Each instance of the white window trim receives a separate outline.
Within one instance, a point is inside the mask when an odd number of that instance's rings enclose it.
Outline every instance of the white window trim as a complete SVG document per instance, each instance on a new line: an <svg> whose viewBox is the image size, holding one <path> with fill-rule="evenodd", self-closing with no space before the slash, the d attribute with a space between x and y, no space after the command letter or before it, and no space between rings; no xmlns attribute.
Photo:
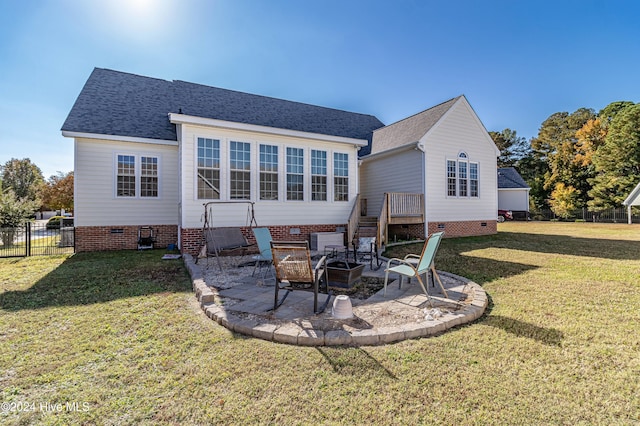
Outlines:
<svg viewBox="0 0 640 426"><path fill-rule="evenodd" d="M231 201L256 201L256 197L255 190L255 186L254 182L256 161L255 160L255 150L257 146L259 150L259 144L256 144L255 141L241 138L226 138L226 157L224 160L226 165L227 191L225 195L225 199ZM231 198L231 175L232 171L237 170L231 168L231 143L233 142L245 144L249 144L249 152L250 156L249 165L249 180L250 186L248 199L240 198ZM222 147L220 147L221 155L221 177L222 175ZM259 158L258 160L258 169L259 167ZM221 188L223 185L221 181ZM221 193L221 199L223 198Z"/></svg>
<svg viewBox="0 0 640 426"><path fill-rule="evenodd" d="M331 203L348 203L354 199L353 185L356 180L357 166L354 170L353 158L357 158L354 153L346 149L334 149L320 145L312 145L272 141L267 139L257 139L201 132L193 135L193 169L192 173L193 185L193 202L208 202L249 201L263 203L316 203L325 205ZM220 140L220 199L198 199L198 180L197 176L198 164L198 138L215 139ZM230 180L231 176L230 157L230 147L231 141L249 143L251 155L251 195L249 200L230 200ZM278 154L278 200L260 200L260 145L277 146ZM303 200L287 200L287 148L301 149L303 154ZM327 170L327 200L312 200L312 179L311 150L326 152ZM336 153L347 155L348 187L348 201L336 201L334 195L334 157Z"/></svg>
<svg viewBox="0 0 640 426"><path fill-rule="evenodd" d="M201 135L195 134L193 142L193 169L192 173L193 181L193 200L197 202L212 202L225 200L226 181L224 173L229 173L225 164L225 154L224 150L226 138L214 135ZM200 198L198 196L198 138L207 139L218 140L220 144L220 167L219 169L220 177L220 199Z"/></svg>
<svg viewBox="0 0 640 426"><path fill-rule="evenodd" d="M158 153L133 152L121 151L115 151L113 154L113 198L119 200L157 200L162 198L162 156ZM118 196L118 156L130 156L134 157L134 164L135 190L136 196ZM141 185L142 171L141 158L143 157L151 157L157 159L158 177L158 196L141 196Z"/></svg>
<svg viewBox="0 0 640 426"><path fill-rule="evenodd" d="M353 173L352 172L352 154L346 151L340 150L334 150L331 154L331 172L329 176L331 180L330 184L331 188L331 202L338 203L348 203L352 201L355 196L353 195L351 190L352 186ZM347 199L347 201L335 200L335 163L335 154L342 154L347 156Z"/></svg>
<svg viewBox="0 0 640 426"><path fill-rule="evenodd" d="M455 158L449 157L445 158L445 163L444 167L445 173L445 190L446 198L473 199L479 199L481 196L481 185L480 162L470 160L470 157L467 152L461 150ZM459 186L460 178L460 162L466 163L467 195L463 196L460 195L460 190ZM448 173L448 164L450 161L455 163L455 189L456 195L449 195L449 190L448 183L449 178ZM477 172L478 192L478 196L471 196L471 164L477 165ZM465 157L461 158L461 154L465 154Z"/></svg>

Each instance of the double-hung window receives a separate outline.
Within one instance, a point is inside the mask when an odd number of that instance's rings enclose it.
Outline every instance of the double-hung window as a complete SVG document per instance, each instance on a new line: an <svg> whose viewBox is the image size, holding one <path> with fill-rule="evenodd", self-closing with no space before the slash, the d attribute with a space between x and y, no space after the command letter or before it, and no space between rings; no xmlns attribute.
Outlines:
<svg viewBox="0 0 640 426"><path fill-rule="evenodd" d="M159 162L158 157L148 156L142 156L126 154L118 154L116 162L116 197L124 197L157 198L159 195Z"/></svg>
<svg viewBox="0 0 640 426"><path fill-rule="evenodd" d="M250 185L251 187L251 175L250 170L251 166L250 147L249 143L244 142L230 141L230 199L235 200L249 200L251 196Z"/></svg>
<svg viewBox="0 0 640 426"><path fill-rule="evenodd" d="M216 139L202 138L198 138L198 146L197 151L198 155L197 162L197 199L220 199L220 140Z"/></svg>
<svg viewBox="0 0 640 426"><path fill-rule="evenodd" d="M327 151L311 150L311 169L312 201L327 201Z"/></svg>
<svg viewBox="0 0 640 426"><path fill-rule="evenodd" d="M299 148L286 147L286 186L287 200L304 200L304 150Z"/></svg>
<svg viewBox="0 0 640 426"><path fill-rule="evenodd" d="M349 201L349 163L348 154L344 153L334 153L334 201Z"/></svg>
<svg viewBox="0 0 640 426"><path fill-rule="evenodd" d="M116 195L119 197L136 197L136 177L135 156L131 155L117 155L117 182Z"/></svg>
<svg viewBox="0 0 640 426"><path fill-rule="evenodd" d="M158 197L158 157L141 156L141 160L140 197Z"/></svg>
<svg viewBox="0 0 640 426"><path fill-rule="evenodd" d="M260 152L259 166L260 168L260 200L278 200L278 147L273 145L267 145L261 144L259 148Z"/></svg>
<svg viewBox="0 0 640 426"><path fill-rule="evenodd" d="M455 197L457 194L457 175L456 171L457 167L457 162L454 160L447 160L447 195Z"/></svg>
<svg viewBox="0 0 640 426"><path fill-rule="evenodd" d="M459 172L458 177L459 189L458 196L463 197L468 197L468 170L467 172L468 163L465 161L460 161L459 159L458 166L458 170Z"/></svg>
<svg viewBox="0 0 640 426"><path fill-rule="evenodd" d="M446 178L447 196L454 197L470 197L475 198L479 197L479 177L478 162L470 162L466 153L461 152L456 160L447 160L446 164Z"/></svg>
<svg viewBox="0 0 640 426"><path fill-rule="evenodd" d="M470 175L470 197L479 197L478 163L469 163Z"/></svg>

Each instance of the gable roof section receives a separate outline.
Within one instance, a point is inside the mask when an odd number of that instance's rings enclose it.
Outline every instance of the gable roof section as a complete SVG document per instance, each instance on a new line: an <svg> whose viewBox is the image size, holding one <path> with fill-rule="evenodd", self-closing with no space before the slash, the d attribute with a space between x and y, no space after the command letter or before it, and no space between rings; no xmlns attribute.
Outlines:
<svg viewBox="0 0 640 426"><path fill-rule="evenodd" d="M498 168L498 189L528 189L530 188L515 168L511 167L505 168Z"/></svg>
<svg viewBox="0 0 640 426"><path fill-rule="evenodd" d="M175 126L169 122L168 116L170 112L205 118L305 132L358 139L370 139L372 131L384 125L374 116L317 106L180 81L169 81L99 68L95 68L78 97L62 127L62 132L73 132L177 141Z"/></svg>
<svg viewBox="0 0 640 426"><path fill-rule="evenodd" d="M370 153L373 154L417 143L446 113L462 96L461 95L407 118L374 131L373 136ZM367 154L361 150L361 155Z"/></svg>
<svg viewBox="0 0 640 426"><path fill-rule="evenodd" d="M640 182L631 192L627 198L623 201L623 205L628 206L636 206L640 205Z"/></svg>

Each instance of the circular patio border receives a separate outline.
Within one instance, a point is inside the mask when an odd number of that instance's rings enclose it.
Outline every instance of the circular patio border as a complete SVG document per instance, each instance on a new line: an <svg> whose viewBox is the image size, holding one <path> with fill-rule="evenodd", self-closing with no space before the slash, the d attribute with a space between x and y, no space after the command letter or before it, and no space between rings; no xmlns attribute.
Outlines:
<svg viewBox="0 0 640 426"><path fill-rule="evenodd" d="M485 291L480 285L463 277L443 271L437 271L442 275L454 278L472 289L473 298L460 310L444 314L441 318L430 321L410 322L389 326L351 331L343 330L322 331L311 328L302 328L294 323L277 324L267 321L243 318L225 310L223 306L217 304L221 299L215 288L207 286L202 272L191 255L186 254L182 257L192 279L193 289L201 308L208 317L233 332L269 341L305 346L376 345L398 342L405 340L436 335L454 327L472 322L482 316L488 305L488 299Z"/></svg>

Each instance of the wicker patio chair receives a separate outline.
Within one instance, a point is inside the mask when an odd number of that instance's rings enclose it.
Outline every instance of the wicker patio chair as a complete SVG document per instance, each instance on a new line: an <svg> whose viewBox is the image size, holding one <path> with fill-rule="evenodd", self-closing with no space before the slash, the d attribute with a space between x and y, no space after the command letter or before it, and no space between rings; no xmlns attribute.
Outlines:
<svg viewBox="0 0 640 426"><path fill-rule="evenodd" d="M309 247L307 242L277 242L271 241L271 248L273 263L276 274L276 279L274 303L274 311L282 304L291 291L309 291L314 293L314 313L320 313L324 311L330 300L331 294L328 290L326 279L326 256L322 257L315 267L312 266L311 257ZM318 295L320 292L327 294L327 298L319 311L318 307ZM287 290L283 297L279 300L279 290Z"/></svg>

